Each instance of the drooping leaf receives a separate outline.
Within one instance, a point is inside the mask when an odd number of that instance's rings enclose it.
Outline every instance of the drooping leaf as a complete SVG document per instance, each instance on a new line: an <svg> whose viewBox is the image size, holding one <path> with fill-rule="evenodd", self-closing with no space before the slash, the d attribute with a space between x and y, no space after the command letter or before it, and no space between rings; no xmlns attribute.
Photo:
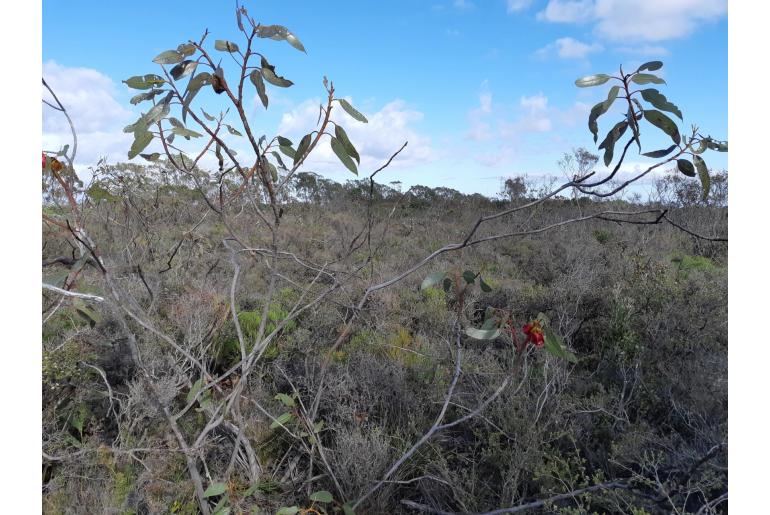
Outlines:
<svg viewBox="0 0 770 515"><path fill-rule="evenodd" d="M579 87L590 87L600 85L605 83L611 79L611 76L604 74L596 74L577 79L574 84Z"/></svg>
<svg viewBox="0 0 770 515"><path fill-rule="evenodd" d="M284 78L285 77L278 76L275 72L275 67L267 62L267 61L263 56L261 59L261 71L262 75L266 81L276 86L281 87L289 87L293 85L293 82Z"/></svg>
<svg viewBox="0 0 770 515"><path fill-rule="evenodd" d="M202 108L201 107L201 111L205 118L209 121L214 121L216 120L215 117L214 117L210 115Z"/></svg>
<svg viewBox="0 0 770 515"><path fill-rule="evenodd" d="M335 154L339 159L350 171L356 175L358 175L357 167L355 163L347 153L344 147L337 138L333 137L331 139L331 148Z"/></svg>
<svg viewBox="0 0 770 515"><path fill-rule="evenodd" d="M340 104L343 109L348 114L356 120L363 123L369 123L365 116L355 109L347 100L343 99L338 99Z"/></svg>
<svg viewBox="0 0 770 515"><path fill-rule="evenodd" d="M668 101L666 97L657 90L653 88L645 89L640 91L644 100L648 102L658 109L664 111L671 112L681 119L683 119L682 113L678 107L672 103Z"/></svg>
<svg viewBox="0 0 770 515"><path fill-rule="evenodd" d="M343 510L343 515L355 515L351 502L347 502L349 503L346 503L342 506Z"/></svg>
<svg viewBox="0 0 770 515"><path fill-rule="evenodd" d="M185 60L173 67L170 71L171 76L176 80L178 80L193 73L198 65L197 61L189 60Z"/></svg>
<svg viewBox="0 0 770 515"><path fill-rule="evenodd" d="M609 166L613 159L614 153L614 147L616 143L622 136L628 127L628 121L623 121L618 123L610 130L605 138L599 146L599 149L605 149L604 158L604 162L605 166Z"/></svg>
<svg viewBox="0 0 770 515"><path fill-rule="evenodd" d="M234 53L232 52L238 52L239 48L237 44L226 40L216 40L214 48L219 51Z"/></svg>
<svg viewBox="0 0 770 515"><path fill-rule="evenodd" d="M562 358L573 363L577 363L577 359L575 355L564 347L560 337L558 337L548 325L543 326L544 346L548 352L556 357Z"/></svg>
<svg viewBox="0 0 770 515"><path fill-rule="evenodd" d="M300 161L305 155L311 143L312 139L311 134L306 134L301 140L297 148L297 150L293 159L293 165Z"/></svg>
<svg viewBox="0 0 770 515"><path fill-rule="evenodd" d="M152 61L157 64L175 64L181 62L184 58L183 54L175 50L167 50L156 56Z"/></svg>
<svg viewBox="0 0 770 515"><path fill-rule="evenodd" d="M708 139L707 145L709 149L714 150L720 152L728 152L728 141L716 141L709 137Z"/></svg>
<svg viewBox="0 0 770 515"><path fill-rule="evenodd" d="M269 100L266 94L265 86L260 71L255 69L251 72L249 77L251 81L254 85L256 89L261 102L267 110Z"/></svg>
<svg viewBox="0 0 770 515"><path fill-rule="evenodd" d="M283 393L277 393L274 398L284 404L285 406L290 407L295 407L296 405L294 399L288 395Z"/></svg>
<svg viewBox="0 0 770 515"><path fill-rule="evenodd" d="M637 72L646 71L644 70L651 71L655 71L659 69L664 65L661 61L651 61L643 64L637 69Z"/></svg>
<svg viewBox="0 0 770 515"><path fill-rule="evenodd" d="M462 275L464 280L469 284L473 284L475 282L476 274L473 272L469 270L465 270Z"/></svg>
<svg viewBox="0 0 770 515"><path fill-rule="evenodd" d="M277 136L276 140L277 139L280 146L285 146L292 147L293 145L292 141L289 139L285 137L281 136Z"/></svg>
<svg viewBox="0 0 770 515"><path fill-rule="evenodd" d="M194 383L191 388L186 398L187 403L193 402L192 401L201 389L203 384L203 379L201 378Z"/></svg>
<svg viewBox="0 0 770 515"><path fill-rule="evenodd" d="M662 149L641 154L647 157L654 158L659 158L664 157L669 154L679 146L675 144L666 149Z"/></svg>
<svg viewBox="0 0 770 515"><path fill-rule="evenodd" d="M685 159L677 159L677 165L680 172L689 177L693 177L696 175L694 166L691 162Z"/></svg>
<svg viewBox="0 0 770 515"><path fill-rule="evenodd" d="M296 506L293 506L289 507L281 507L276 513L276 515L295 515L299 512L299 508Z"/></svg>
<svg viewBox="0 0 770 515"><path fill-rule="evenodd" d="M425 277L421 284L420 290L425 290L434 286L441 283L446 276L446 272L434 272Z"/></svg>
<svg viewBox="0 0 770 515"><path fill-rule="evenodd" d="M632 76L631 81L635 83L640 85L652 83L657 84L665 84L665 80L652 74L640 73Z"/></svg>
<svg viewBox="0 0 770 515"><path fill-rule="evenodd" d="M151 108L145 116L145 120L144 122L147 127L151 126L150 125L159 121L169 114L170 110L170 105L169 101L170 99L167 95L166 99L160 102Z"/></svg>
<svg viewBox="0 0 770 515"><path fill-rule="evenodd" d="M487 284L483 279L484 278L479 278L480 282L480 287L483 292L488 293L492 291L492 287Z"/></svg>
<svg viewBox="0 0 770 515"><path fill-rule="evenodd" d="M207 498L210 497L222 495L227 489L227 484L220 482L212 483L205 491L203 495Z"/></svg>
<svg viewBox="0 0 770 515"><path fill-rule="evenodd" d="M357 151L344 130L338 123L335 127L335 134L337 138L342 144L349 155L360 165L360 157Z"/></svg>
<svg viewBox="0 0 770 515"><path fill-rule="evenodd" d="M312 493L308 498L312 501L324 503L329 503L333 501L333 496L329 491L323 490Z"/></svg>
<svg viewBox="0 0 770 515"><path fill-rule="evenodd" d="M494 329L490 329L484 330L471 327L468 327L465 332L470 337L479 340L493 340L497 338L501 334L501 330L498 328Z"/></svg>
<svg viewBox="0 0 770 515"><path fill-rule="evenodd" d="M211 74L208 72L202 72L192 77L188 83L183 99L183 104L182 121L186 123L186 117L193 99L198 93L202 87L204 85L209 83L211 79Z"/></svg>
<svg viewBox="0 0 770 515"><path fill-rule="evenodd" d="M644 118L652 124L660 129L665 133L671 137L674 142L678 145L681 141L681 137L677 126L674 121L664 114L656 110L644 110Z"/></svg>
<svg viewBox="0 0 770 515"><path fill-rule="evenodd" d="M292 46L298 50L306 53L306 51L300 40L285 27L280 25L265 25L263 26L259 26L256 31L258 37L263 38L269 38L275 40L285 40Z"/></svg>
<svg viewBox="0 0 770 515"><path fill-rule="evenodd" d="M693 159L696 168L701 182L702 188L702 199L705 200L707 199L710 191L711 183L709 174L708 169L704 160L700 156L696 155Z"/></svg>
<svg viewBox="0 0 770 515"><path fill-rule="evenodd" d="M442 282L442 287L444 291L448 293L450 290L452 282L451 278L447 277L445 277Z"/></svg>
<svg viewBox="0 0 770 515"><path fill-rule="evenodd" d="M620 87L616 85L611 88L606 99L603 101L596 104L591 110L589 117L588 126L591 133L593 134L594 142L596 142L598 138L598 118L603 114L607 112L617 97L620 90Z"/></svg>
<svg viewBox="0 0 770 515"><path fill-rule="evenodd" d="M145 130L138 130L134 132L134 141L128 153L128 158L129 160L134 158L146 148L153 139L153 135L149 130L143 129Z"/></svg>
<svg viewBox="0 0 770 515"><path fill-rule="evenodd" d="M271 423L270 429L274 429L280 427L283 425L285 426L292 418L293 416L291 412L286 412L279 416L276 420Z"/></svg>

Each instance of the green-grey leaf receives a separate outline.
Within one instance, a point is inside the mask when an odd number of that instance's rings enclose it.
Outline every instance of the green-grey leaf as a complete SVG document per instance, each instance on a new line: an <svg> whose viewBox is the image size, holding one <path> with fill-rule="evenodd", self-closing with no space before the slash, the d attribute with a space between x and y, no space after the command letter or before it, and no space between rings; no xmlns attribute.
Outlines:
<svg viewBox="0 0 770 515"><path fill-rule="evenodd" d="M294 146L291 140L285 137L281 136L277 136L276 140L277 139L280 146L285 146L290 147Z"/></svg>
<svg viewBox="0 0 770 515"><path fill-rule="evenodd" d="M331 139L331 148L335 154L339 159L350 171L356 175L358 175L357 167L355 163L347 153L344 147L337 138L333 137Z"/></svg>
<svg viewBox="0 0 770 515"><path fill-rule="evenodd" d="M227 489L226 483L219 482L217 483L212 483L205 491L203 495L205 497L211 497L220 495L224 493Z"/></svg>
<svg viewBox="0 0 770 515"><path fill-rule="evenodd" d="M604 74L596 74L577 79L574 84L579 87L590 87L600 85L605 83L611 79L611 76Z"/></svg>
<svg viewBox="0 0 770 515"><path fill-rule="evenodd" d="M321 491L317 491L310 495L309 499L312 501L324 503L329 503L333 501L333 495L328 491L323 490Z"/></svg>
<svg viewBox="0 0 770 515"><path fill-rule="evenodd" d="M632 76L631 81L638 84L647 84L651 83L658 84L665 84L665 81L656 75L643 73L639 73Z"/></svg>
<svg viewBox="0 0 770 515"><path fill-rule="evenodd" d="M186 402L188 403L192 402L192 401L198 393L202 387L203 383L203 379L198 379L192 386L186 398Z"/></svg>
<svg viewBox="0 0 770 515"><path fill-rule="evenodd" d="M208 72L202 72L192 77L188 83L183 102L182 119L184 123L186 120L187 113L193 99L198 93L202 86L208 83L211 78L211 74Z"/></svg>
<svg viewBox="0 0 770 515"><path fill-rule="evenodd" d="M228 124L225 124L230 134L232 134L238 136L242 136L242 134L237 130Z"/></svg>
<svg viewBox="0 0 770 515"><path fill-rule="evenodd" d="M188 43L184 43L177 46L177 51L185 57L189 57L195 53L197 49L196 49L195 45Z"/></svg>
<svg viewBox="0 0 770 515"><path fill-rule="evenodd" d="M143 76L133 76L123 82L129 87L133 89L142 89L140 90L149 89L166 83L166 81L161 77L155 74L147 74Z"/></svg>
<svg viewBox="0 0 770 515"><path fill-rule="evenodd" d="M275 73L275 67L269 64L263 56L261 59L261 71L262 75L266 81L276 86L281 87L289 87L294 84L292 81L288 80L283 77L279 76Z"/></svg>
<svg viewBox="0 0 770 515"><path fill-rule="evenodd" d="M294 399L288 395L284 393L277 393L274 398L284 404L285 406L290 407L295 407L296 405Z"/></svg>
<svg viewBox="0 0 770 515"><path fill-rule="evenodd" d="M201 108L201 111L205 118L209 121L213 121L217 120L213 116L209 115L206 111Z"/></svg>
<svg viewBox="0 0 770 515"><path fill-rule="evenodd" d="M134 133L135 137L134 141L128 153L128 158L129 160L134 158L146 148L153 139L153 135L150 131L146 130L138 130Z"/></svg>
<svg viewBox="0 0 770 515"><path fill-rule="evenodd" d="M170 106L168 102L162 101L157 104L151 108L145 116L145 121L146 127L162 119L169 114L170 110Z"/></svg>
<svg viewBox="0 0 770 515"><path fill-rule="evenodd" d="M463 272L462 276L465 281L469 284L473 284L475 282L476 274L469 270L467 270Z"/></svg>
<svg viewBox="0 0 770 515"><path fill-rule="evenodd" d="M355 109L347 100L343 99L338 99L340 104L343 109L348 114L356 120L363 123L369 123L365 116Z"/></svg>
<svg viewBox="0 0 770 515"><path fill-rule="evenodd" d="M494 340L501 334L501 330L499 328L493 329L484 330L471 327L468 327L465 332L470 337L479 340Z"/></svg>
<svg viewBox="0 0 770 515"><path fill-rule="evenodd" d="M342 506L344 515L355 515L352 505L349 501L348 503L346 503Z"/></svg>
<svg viewBox="0 0 770 515"><path fill-rule="evenodd" d="M681 119L683 119L682 113L678 107L672 103L668 101L666 97L657 90L652 88L641 90L641 92L643 99L651 104L656 108L663 111L671 112Z"/></svg>
<svg viewBox="0 0 770 515"><path fill-rule="evenodd" d="M679 147L675 144L666 149L656 150L658 151L653 151L642 154L647 157L654 158L659 158L664 157L669 154L675 149Z"/></svg>
<svg viewBox="0 0 770 515"><path fill-rule="evenodd" d="M710 191L710 178L709 174L708 169L704 160L700 156L696 155L693 159L696 168L701 182L702 188L702 199L705 200L707 199Z"/></svg>
<svg viewBox="0 0 770 515"><path fill-rule="evenodd" d="M274 429L280 427L287 424L292 418L292 413L286 412L279 416L276 420L271 423L270 429Z"/></svg>
<svg viewBox="0 0 770 515"><path fill-rule="evenodd" d="M178 80L188 75L192 74L198 65L197 61L189 60L185 60L173 67L170 71L170 73L174 80Z"/></svg>
<svg viewBox="0 0 770 515"><path fill-rule="evenodd" d="M301 140L297 148L297 150L293 159L293 163L295 164L300 161L300 159L304 158L307 151L311 143L312 139L311 134L306 134Z"/></svg>
<svg viewBox="0 0 770 515"><path fill-rule="evenodd" d="M255 85L260 100L265 108L267 109L268 105L268 100L264 83L261 72L255 69L250 74L250 78L251 82Z"/></svg>
<svg viewBox="0 0 770 515"><path fill-rule="evenodd" d="M280 145L279 150L287 156L293 159L294 159L296 155L296 151L292 148L290 146Z"/></svg>
<svg viewBox="0 0 770 515"><path fill-rule="evenodd" d="M565 359L573 363L577 362L576 356L565 348L561 339L552 330L547 324L543 329L545 349L554 356Z"/></svg>
<svg viewBox="0 0 770 515"><path fill-rule="evenodd" d="M597 103L590 111L588 124L590 132L593 134L594 142L596 142L598 138L598 126L597 119L603 114L607 112L617 97L620 89L620 87L616 85L611 88L606 99L604 101Z"/></svg>
<svg viewBox="0 0 770 515"><path fill-rule="evenodd" d="M599 149L605 149L604 158L604 162L605 166L609 166L613 159L614 153L614 147L616 143L624 133L628 127L628 121L623 121L616 124L608 133L603 142L599 145Z"/></svg>
<svg viewBox="0 0 770 515"><path fill-rule="evenodd" d="M690 161L683 159L677 159L677 165L680 172L689 177L693 177L696 175L694 166Z"/></svg>
<svg viewBox="0 0 770 515"><path fill-rule="evenodd" d="M215 40L215 50L233 53L234 52L238 52L239 48L237 44L226 40Z"/></svg>
<svg viewBox="0 0 770 515"><path fill-rule="evenodd" d="M652 124L660 129L665 133L671 137L674 142L678 145L681 141L681 137L677 126L674 121L664 114L656 110L644 110L644 118Z"/></svg>
<svg viewBox="0 0 770 515"><path fill-rule="evenodd" d="M151 162L155 162L159 160L161 154L158 152L153 152L155 153L148 154L144 154L144 153L138 155L146 160Z"/></svg>
<svg viewBox="0 0 770 515"><path fill-rule="evenodd" d="M492 287L487 284L482 278L478 278L480 279L480 286L482 291L487 293L492 291Z"/></svg>
<svg viewBox="0 0 770 515"><path fill-rule="evenodd" d="M276 513L276 515L295 515L299 512L299 508L296 506L293 506L289 507L281 507Z"/></svg>
<svg viewBox="0 0 770 515"><path fill-rule="evenodd" d="M202 134L182 127L172 127L172 133L179 135L187 139L191 137L195 138L202 137Z"/></svg>
<svg viewBox="0 0 770 515"><path fill-rule="evenodd" d="M153 60L154 63L163 65L164 64L175 64L180 62L184 59L184 55L179 52L175 50L167 50L156 56Z"/></svg>
<svg viewBox="0 0 770 515"><path fill-rule="evenodd" d="M342 144L345 148L346 152L360 165L360 157L357 151L344 130L338 123L335 127L335 134L337 138Z"/></svg>
<svg viewBox="0 0 770 515"><path fill-rule="evenodd" d="M644 70L651 71L655 71L659 69L664 65L661 61L651 61L643 64L637 69L637 72L646 71Z"/></svg>
<svg viewBox="0 0 770 515"><path fill-rule="evenodd" d="M425 277L425 278L422 282L420 288L421 290L425 290L438 284L441 283L446 276L446 272L434 272Z"/></svg>
<svg viewBox="0 0 770 515"><path fill-rule="evenodd" d="M143 93L136 95L129 100L132 105L136 105L139 103L153 98L157 95L161 93L167 91L164 89L153 89L153 90Z"/></svg>

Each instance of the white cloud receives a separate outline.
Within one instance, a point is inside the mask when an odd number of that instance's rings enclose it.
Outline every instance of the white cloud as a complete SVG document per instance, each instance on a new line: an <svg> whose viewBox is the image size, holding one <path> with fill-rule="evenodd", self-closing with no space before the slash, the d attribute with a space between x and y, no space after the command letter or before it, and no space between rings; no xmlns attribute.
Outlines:
<svg viewBox="0 0 770 515"><path fill-rule="evenodd" d="M554 53L560 58L565 59L585 59L591 53L600 51L604 48L598 43L587 44L570 37L564 37L558 39L535 52L536 56L545 57Z"/></svg>
<svg viewBox="0 0 770 515"><path fill-rule="evenodd" d="M466 135L467 138L473 141L484 141L492 138L491 128L489 123L486 120L492 112L492 95L488 88L488 83L486 80L481 83L481 92L479 95L479 107L473 109L467 114L470 122L470 128Z"/></svg>
<svg viewBox="0 0 770 515"><path fill-rule="evenodd" d="M455 8L463 10L469 10L474 8L475 4L472 2L468 0L454 0L453 4Z"/></svg>
<svg viewBox="0 0 770 515"><path fill-rule="evenodd" d="M543 111L547 108L548 98L541 93L528 97L526 96L521 97L520 101L520 105L525 108L529 109L531 113Z"/></svg>
<svg viewBox="0 0 770 515"><path fill-rule="evenodd" d="M550 0L544 10L537 14L537 18L545 21L561 23L579 23L591 20L594 16L594 4L593 0Z"/></svg>
<svg viewBox="0 0 770 515"><path fill-rule="evenodd" d="M52 60L43 64L43 76L71 117L77 133L78 141L78 154L75 161L81 165L94 165L100 157L109 156L112 161L124 159L132 140L131 135L122 133L122 127L132 122L135 115L125 108L116 100L117 90L115 84L110 78L94 69L62 66ZM69 126L63 114L43 104L43 148L54 151L65 144L73 144ZM42 98L52 102L51 94L43 87Z"/></svg>
<svg viewBox="0 0 770 515"><path fill-rule="evenodd" d="M434 161L438 156L431 144L431 140L417 131L413 125L423 120L423 113L410 108L401 100L395 100L388 103L375 113L364 112L370 123L359 123L338 108L333 111L332 120L342 125L361 157L360 171L367 174L380 166L408 140L408 146L392 163L391 167L409 167ZM318 113L319 99L309 99L283 115L278 130L279 134L298 140L305 134L316 128ZM323 138L308 160L306 169L325 172L344 172L343 178L349 178L348 173L331 150L328 138Z"/></svg>
<svg viewBox="0 0 770 515"><path fill-rule="evenodd" d="M517 12L523 10L527 8L532 4L532 0L507 0L507 8L508 12Z"/></svg>
<svg viewBox="0 0 770 515"><path fill-rule="evenodd" d="M699 23L716 20L727 13L727 0L549 0L545 9L537 15L540 20L562 23L576 23L595 22L594 31L599 35L613 41L623 41L658 42L687 36L693 33Z"/></svg>
<svg viewBox="0 0 770 515"><path fill-rule="evenodd" d="M639 56L656 57L665 56L669 54L668 50L664 47L659 45L651 45L631 46L625 46L617 47L616 50L621 53L637 55Z"/></svg>

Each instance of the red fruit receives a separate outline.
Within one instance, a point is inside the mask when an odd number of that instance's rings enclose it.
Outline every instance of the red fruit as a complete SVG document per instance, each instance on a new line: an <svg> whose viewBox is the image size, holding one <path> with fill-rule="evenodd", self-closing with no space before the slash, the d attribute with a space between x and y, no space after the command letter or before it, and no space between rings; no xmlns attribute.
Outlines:
<svg viewBox="0 0 770 515"><path fill-rule="evenodd" d="M539 320L535 320L522 327L524 333L525 333L527 342L532 344L539 348L544 345L544 337L541 325Z"/></svg>

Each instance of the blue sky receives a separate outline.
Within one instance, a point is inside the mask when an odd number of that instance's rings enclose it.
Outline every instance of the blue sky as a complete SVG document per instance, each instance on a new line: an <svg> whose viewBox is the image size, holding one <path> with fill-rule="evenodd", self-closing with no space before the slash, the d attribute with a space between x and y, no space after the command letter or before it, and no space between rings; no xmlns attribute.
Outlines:
<svg viewBox="0 0 770 515"><path fill-rule="evenodd" d="M555 162L572 147L596 148L586 127L588 109L606 96L607 87L576 89L574 79L595 72L614 72L621 63L629 69L654 58L664 61L662 92L684 111L683 131L694 123L715 137L727 139L727 6L722 0L486 0L468 0L317 3L284 0L243 2L256 21L285 25L300 38L309 53L302 54L283 42L260 40L260 50L294 86L288 89L268 88L271 104L268 112L252 97L249 115L258 132L300 138L315 121L323 74L333 80L339 94L348 98L372 120L366 128L341 114L341 120L362 154L362 174L374 170L408 138L410 147L381 180L449 187L491 195L499 190L502 177L560 175ZM127 101L135 92L120 82L132 75L159 72L152 57L210 29L211 38L239 41L232 2L141 2L43 2L43 74L70 107L83 140L80 163L84 167L104 155L110 162L123 161L132 140L120 130L141 112ZM352 177L323 147L308 168L340 181ZM51 147L67 141L61 120L44 111L43 142ZM646 151L668 146L650 127L643 135ZM726 155L710 153L705 156L711 168L727 169ZM600 131L607 132L620 112L600 120ZM216 107L217 97L200 95L201 105ZM634 154L627 161L630 170L646 160Z"/></svg>

